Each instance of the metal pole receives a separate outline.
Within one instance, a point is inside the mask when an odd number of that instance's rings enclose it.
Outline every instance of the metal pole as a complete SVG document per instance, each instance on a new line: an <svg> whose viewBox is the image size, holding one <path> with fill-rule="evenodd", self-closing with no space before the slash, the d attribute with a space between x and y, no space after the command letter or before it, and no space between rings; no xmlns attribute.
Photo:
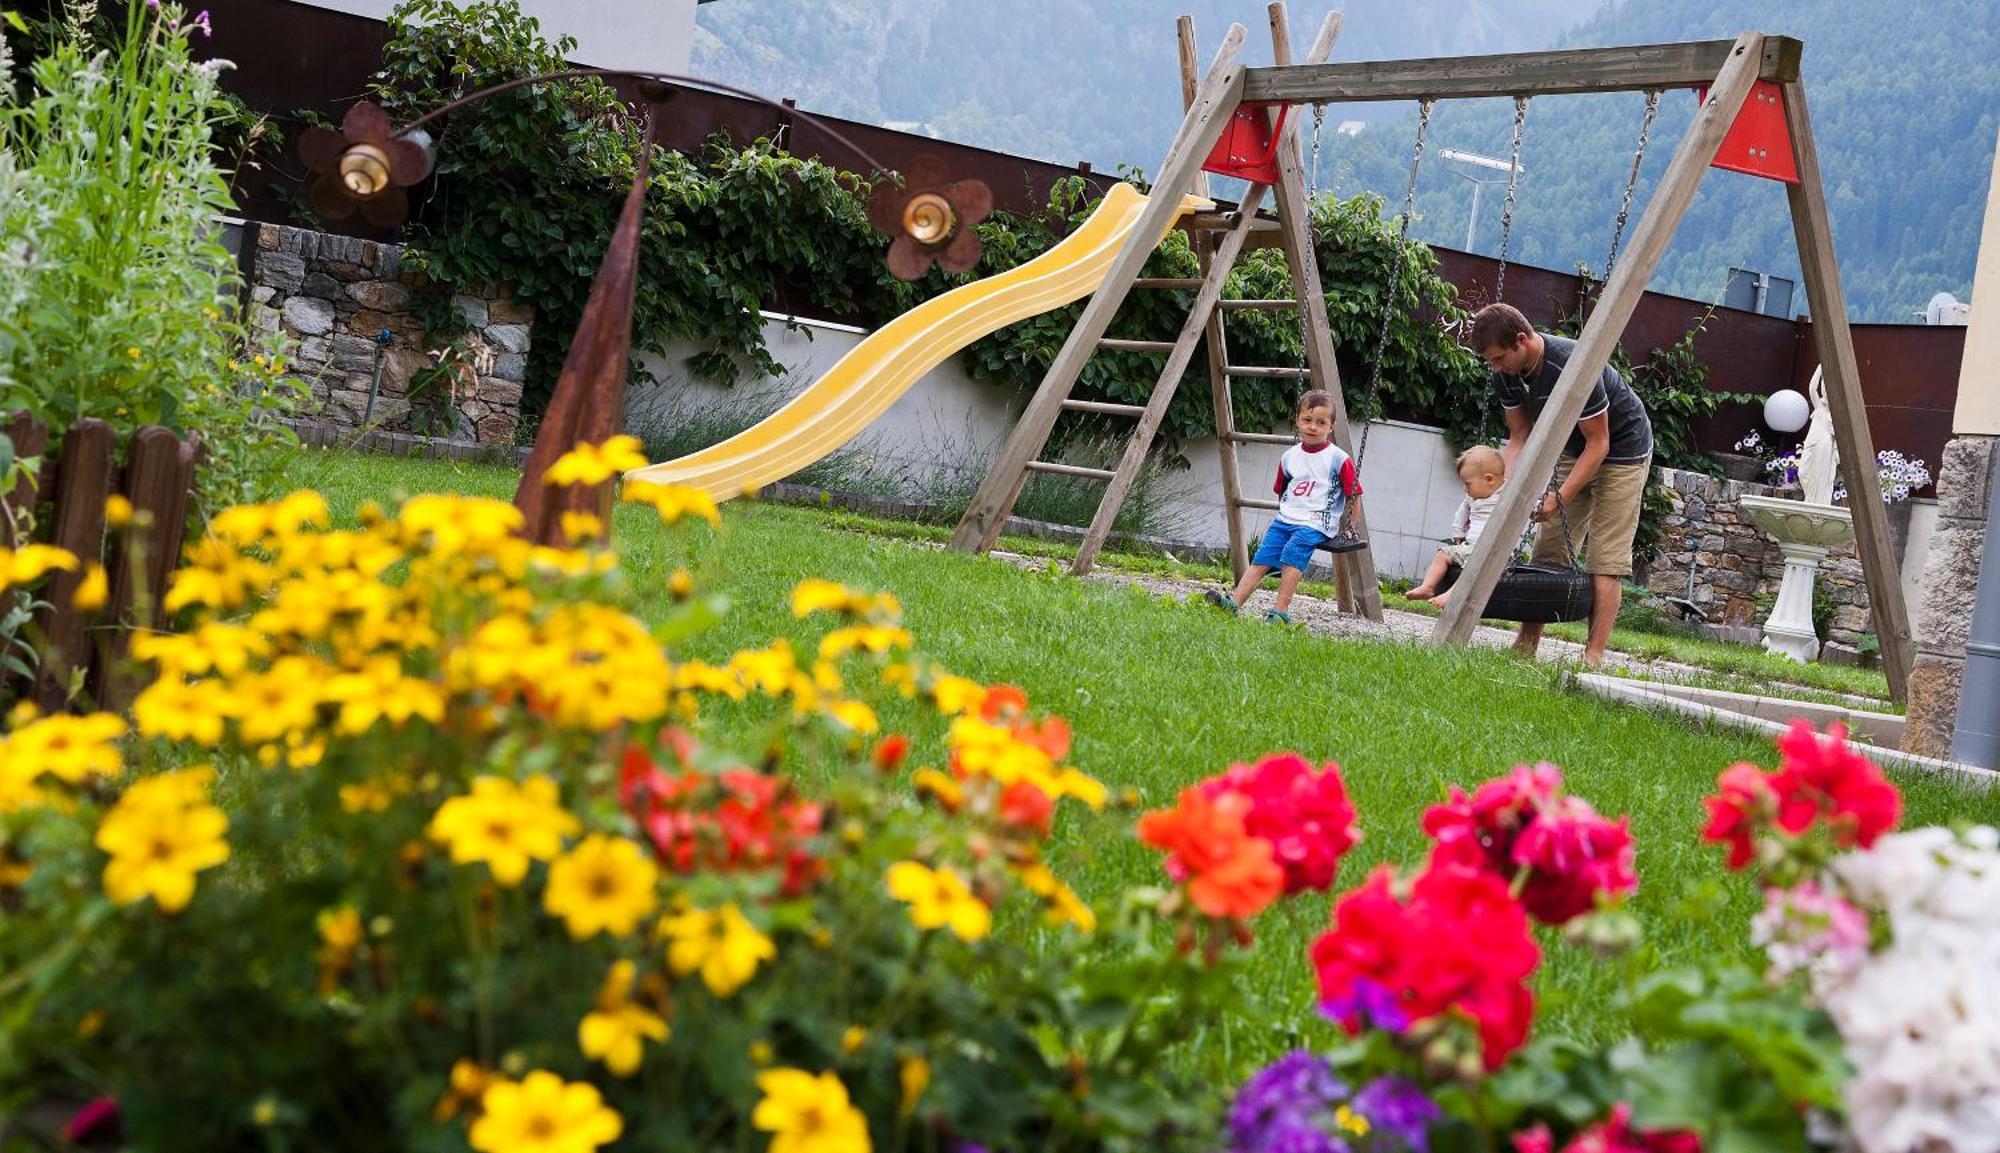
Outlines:
<svg viewBox="0 0 2000 1153"><path fill-rule="evenodd" d="M1464 250L1469 253L1473 251L1476 225L1482 191L1485 182L1473 179L1474 191L1469 216Z"/></svg>
<svg viewBox="0 0 2000 1153"><path fill-rule="evenodd" d="M1969 635L1965 647L1965 661L1952 747L1952 760L1985 769L2000 767L2000 704L2000 469L1989 464L1990 475L1987 510L1987 528L1982 553L1981 568Z"/></svg>

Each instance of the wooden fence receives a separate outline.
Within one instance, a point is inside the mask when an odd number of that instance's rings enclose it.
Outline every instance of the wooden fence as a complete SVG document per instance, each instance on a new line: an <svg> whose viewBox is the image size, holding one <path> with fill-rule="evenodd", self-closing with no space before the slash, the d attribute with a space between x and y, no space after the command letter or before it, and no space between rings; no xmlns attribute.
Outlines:
<svg viewBox="0 0 2000 1153"><path fill-rule="evenodd" d="M68 550L85 563L77 572L58 571L37 598L45 603L33 621L43 656L33 685L7 684L5 696L29 696L45 709L61 708L80 669L85 696L99 708L116 708L127 702L138 687L123 669L132 626L156 611L181 552L201 449L198 438L184 439L161 425L139 429L121 446L114 428L101 420L85 419L70 427L52 455L46 427L25 413L14 413L5 426L19 459L43 457L37 477L22 477L3 498L10 525L35 515L35 539ZM91 562L102 563L109 578L109 600L103 609L86 615L71 606ZM107 534L106 501L113 493L123 495L151 524L145 532Z"/></svg>

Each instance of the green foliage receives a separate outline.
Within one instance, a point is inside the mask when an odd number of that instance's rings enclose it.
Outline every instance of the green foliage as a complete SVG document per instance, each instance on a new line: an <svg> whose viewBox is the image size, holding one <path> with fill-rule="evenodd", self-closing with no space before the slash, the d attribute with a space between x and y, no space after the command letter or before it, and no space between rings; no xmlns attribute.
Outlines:
<svg viewBox="0 0 2000 1153"><path fill-rule="evenodd" d="M635 169L642 126L607 84L593 79L528 86L473 105L439 122L436 193L409 228L408 266L445 286L505 282L536 311L538 336L529 355L525 410L536 413L545 405ZM762 346L760 306L782 293L796 293L799 304L872 319L896 313L909 291L888 278L850 177L822 163L795 159L762 142L740 150L719 146L695 157L656 151L644 229L634 325L635 350L659 352L672 340L701 339L714 350L697 366L710 376L733 381L739 357L764 372L776 369ZM394 10L374 92L394 116L412 119L476 88L563 68L574 40L547 41L514 0L492 0L460 7L438 0L409 0ZM452 335L448 291L424 302L434 338Z"/></svg>
<svg viewBox="0 0 2000 1153"><path fill-rule="evenodd" d="M300 398L290 387L238 366L246 335L234 308L242 284L217 236L217 218L232 211L224 176L215 162L212 130L228 113L212 66L191 62L179 8L133 5L107 48L72 35L56 43L30 68L32 99L0 106L0 407L25 409L47 423L54 438L81 418L103 418L122 433L153 423L200 434L208 448L202 489L206 503L232 503L256 492L272 456L263 450L291 439L270 417L291 409Z"/></svg>

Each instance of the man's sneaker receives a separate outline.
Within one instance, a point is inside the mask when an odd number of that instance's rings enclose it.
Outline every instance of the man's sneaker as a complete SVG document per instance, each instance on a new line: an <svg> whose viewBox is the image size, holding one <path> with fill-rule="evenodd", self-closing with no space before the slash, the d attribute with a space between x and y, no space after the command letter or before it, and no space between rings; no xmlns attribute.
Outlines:
<svg viewBox="0 0 2000 1153"><path fill-rule="evenodd" d="M1275 609L1267 610L1263 619L1267 622L1284 624L1289 625L1293 623L1291 616L1286 612Z"/></svg>
<svg viewBox="0 0 2000 1153"><path fill-rule="evenodd" d="M1209 589L1204 591L1204 597L1207 602L1217 607L1234 614L1239 611L1239 607L1230 595L1218 589Z"/></svg>

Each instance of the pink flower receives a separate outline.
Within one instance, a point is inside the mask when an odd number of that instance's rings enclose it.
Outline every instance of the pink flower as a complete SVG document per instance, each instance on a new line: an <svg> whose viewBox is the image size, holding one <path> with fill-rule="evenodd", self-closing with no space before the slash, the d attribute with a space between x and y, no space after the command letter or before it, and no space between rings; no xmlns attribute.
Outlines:
<svg viewBox="0 0 2000 1153"><path fill-rule="evenodd" d="M1789 890L1774 888L1766 890L1766 907L1752 922L1752 942L1765 948L1770 959L1772 977L1780 979L1802 969L1823 966L1838 973L1850 970L1868 955L1871 942L1870 925L1866 914L1839 894L1823 890L1815 881L1805 880Z"/></svg>
<svg viewBox="0 0 2000 1153"><path fill-rule="evenodd" d="M1329 763L1317 774L1306 759L1292 752L1268 756L1252 765L1235 765L1227 772L1200 785L1203 795L1214 799L1225 793L1241 793L1251 803L1244 822L1247 833L1270 843L1274 857L1285 872L1285 892L1289 895L1308 890L1325 891L1332 886L1341 857L1361 839L1354 806L1349 800L1337 764Z"/></svg>
<svg viewBox="0 0 2000 1153"><path fill-rule="evenodd" d="M1600 896L1620 896L1637 888L1634 851L1626 820L1608 821L1583 799L1562 794L1562 775L1557 765L1520 766L1505 777L1484 783L1470 797L1454 786L1447 802L1424 812L1423 830L1435 839L1432 865L1453 865L1490 872L1509 884L1525 869L1528 875L1520 895L1529 913L1547 924L1562 924L1593 908Z"/></svg>
<svg viewBox="0 0 2000 1153"><path fill-rule="evenodd" d="M1725 866L1733 871L1742 869L1754 859L1754 837L1757 829L1776 808L1776 795L1766 774L1754 764L1740 762L1723 771L1717 780L1718 794L1704 800L1711 819L1701 835L1704 840L1723 843L1729 848Z"/></svg>
<svg viewBox="0 0 2000 1153"><path fill-rule="evenodd" d="M200 30L205 37L212 36L212 28L209 10L203 10L191 21L189 26Z"/></svg>
<svg viewBox="0 0 2000 1153"><path fill-rule="evenodd" d="M1788 832L1801 833L1815 818L1824 814L1841 847L1871 847L1882 834L1893 830L1901 816L1901 795L1874 764L1847 744L1845 725L1833 723L1824 735L1814 732L1808 723L1800 719L1778 742L1782 763L1771 784L1780 797L1778 824Z"/></svg>

